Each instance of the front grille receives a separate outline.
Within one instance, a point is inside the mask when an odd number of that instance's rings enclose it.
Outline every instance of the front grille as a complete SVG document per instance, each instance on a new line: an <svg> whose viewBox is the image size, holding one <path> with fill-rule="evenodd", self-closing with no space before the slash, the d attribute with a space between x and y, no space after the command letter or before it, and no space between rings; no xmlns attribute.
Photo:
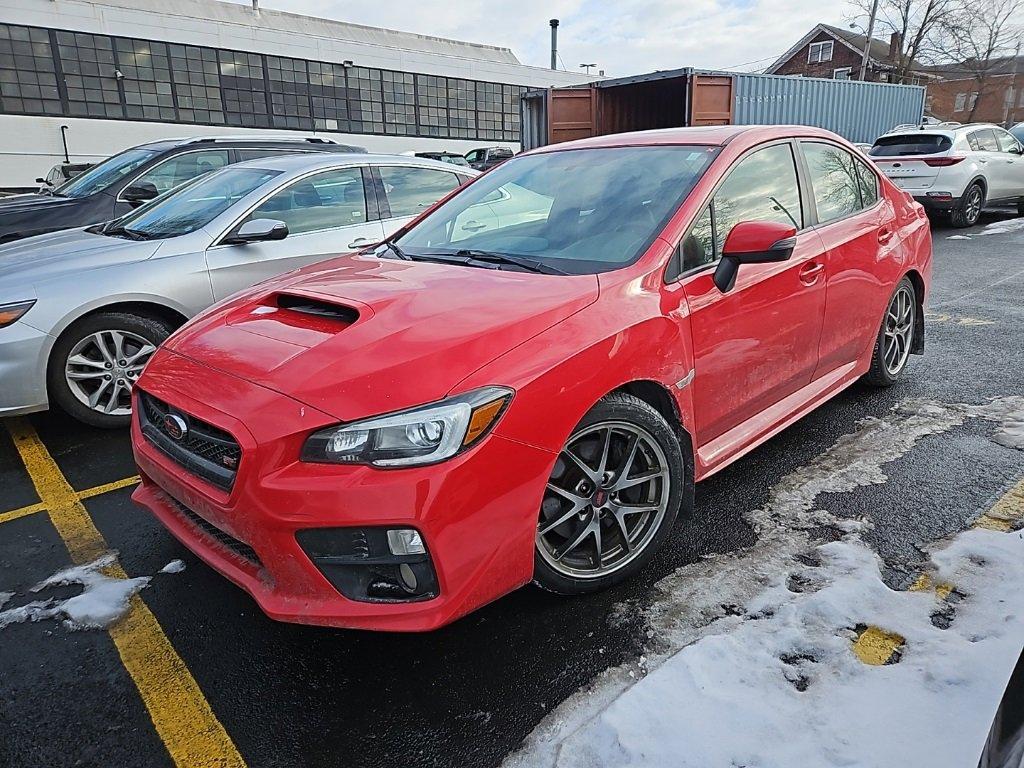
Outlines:
<svg viewBox="0 0 1024 768"><path fill-rule="evenodd" d="M241 450L236 440L227 432L175 408L146 392L139 390L139 415L141 430L148 441L166 455L189 471L225 491L232 488L241 458ZM187 426L184 436L173 436L166 423L168 415L173 415L181 419Z"/></svg>
<svg viewBox="0 0 1024 768"><path fill-rule="evenodd" d="M202 517L172 497L167 496L174 508L204 536L213 540L223 548L252 565L262 568L263 566L257 554L250 546L239 540L210 523Z"/></svg>

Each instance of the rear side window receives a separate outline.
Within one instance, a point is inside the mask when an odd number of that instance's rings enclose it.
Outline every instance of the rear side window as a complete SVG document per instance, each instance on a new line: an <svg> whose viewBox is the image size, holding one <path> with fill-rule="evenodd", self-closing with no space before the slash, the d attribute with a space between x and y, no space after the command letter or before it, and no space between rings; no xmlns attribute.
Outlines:
<svg viewBox="0 0 1024 768"><path fill-rule="evenodd" d="M868 154L872 156L881 157L932 154L948 151L952 146L952 141L948 136L933 134L919 134L915 133L881 137L877 139Z"/></svg>
<svg viewBox="0 0 1024 768"><path fill-rule="evenodd" d="M460 184L460 179L453 173L426 168L420 168L389 166L380 166L379 170L389 202L392 217L416 216Z"/></svg>
<svg viewBox="0 0 1024 768"><path fill-rule="evenodd" d="M801 145L807 162L819 222L824 223L850 215L861 208L861 189L862 181L856 166L856 159L848 152L839 147L829 144L808 142Z"/></svg>
<svg viewBox="0 0 1024 768"><path fill-rule="evenodd" d="M237 151L240 162L251 160L278 156L300 152L306 152L306 150L279 149L265 148L238 148Z"/></svg>
<svg viewBox="0 0 1024 768"><path fill-rule="evenodd" d="M1017 150L1018 146L1017 140L1010 134L1005 131L1000 130L996 130L995 134L1001 152L1014 152Z"/></svg>
<svg viewBox="0 0 1024 768"><path fill-rule="evenodd" d="M997 152L1001 150L996 139L995 132L991 129L984 129L973 132L968 135L968 141L972 149L976 151L986 151Z"/></svg>
<svg viewBox="0 0 1024 768"><path fill-rule="evenodd" d="M793 153L790 144L779 144L756 151L741 160L730 172L715 194L710 205L698 217L681 244L682 266L683 271L715 262L720 258L724 242L733 226L742 221L771 221L791 225L800 230L803 226L800 195Z"/></svg>
<svg viewBox="0 0 1024 768"><path fill-rule="evenodd" d="M189 152L174 156L152 168L132 183L151 182L161 194L189 180L221 168L229 164L229 151L225 149Z"/></svg>

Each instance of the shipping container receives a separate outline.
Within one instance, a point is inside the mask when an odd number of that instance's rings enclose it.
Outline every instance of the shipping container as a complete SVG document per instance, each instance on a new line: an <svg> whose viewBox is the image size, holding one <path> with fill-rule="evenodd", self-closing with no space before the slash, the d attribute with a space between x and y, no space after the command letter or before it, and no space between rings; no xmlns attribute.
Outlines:
<svg viewBox="0 0 1024 768"><path fill-rule="evenodd" d="M896 125L920 122L926 97L924 87L853 81L722 72L688 68L628 77L602 80L583 85L527 91L522 98L522 149L598 135L660 128L709 125L800 124L827 128L853 142L869 142Z"/></svg>

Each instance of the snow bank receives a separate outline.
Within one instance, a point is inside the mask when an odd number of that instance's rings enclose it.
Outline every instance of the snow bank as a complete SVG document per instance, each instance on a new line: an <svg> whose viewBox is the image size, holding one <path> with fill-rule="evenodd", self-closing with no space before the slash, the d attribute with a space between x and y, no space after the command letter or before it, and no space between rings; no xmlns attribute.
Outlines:
<svg viewBox="0 0 1024 768"><path fill-rule="evenodd" d="M1024 232L1024 217L1018 217L999 221L986 225L982 230L976 233L979 236L984 236L1017 232Z"/></svg>
<svg viewBox="0 0 1024 768"><path fill-rule="evenodd" d="M1024 637L1024 537L974 529L960 535L936 557L937 578L954 583L963 594L948 629L939 629L930 618L941 606L933 592L893 592L882 582L877 556L855 538L818 547L820 566L799 566L781 575L747 606L747 615L727 633L710 635L686 647L605 706L602 712L563 739L551 764L564 768L591 766L757 766L761 768L800 766L870 766L917 765L959 767L977 764L992 718ZM864 666L852 653L853 628L866 623L899 633L907 639L900 663L881 667ZM795 577L807 588L795 593L787 584Z"/></svg>

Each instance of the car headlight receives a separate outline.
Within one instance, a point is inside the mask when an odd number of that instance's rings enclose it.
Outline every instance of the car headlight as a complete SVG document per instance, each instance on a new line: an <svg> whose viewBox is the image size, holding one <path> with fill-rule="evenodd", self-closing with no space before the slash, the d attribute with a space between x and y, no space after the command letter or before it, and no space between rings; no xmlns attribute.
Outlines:
<svg viewBox="0 0 1024 768"><path fill-rule="evenodd" d="M429 405L321 430L310 436L303 447L301 459L306 462L357 464L369 464L380 467L399 467L434 463L450 458L480 440L496 422L512 398L512 389L491 385Z"/></svg>
<svg viewBox="0 0 1024 768"><path fill-rule="evenodd" d="M0 305L0 328L8 326L19 320L36 303L36 299L25 301Z"/></svg>

